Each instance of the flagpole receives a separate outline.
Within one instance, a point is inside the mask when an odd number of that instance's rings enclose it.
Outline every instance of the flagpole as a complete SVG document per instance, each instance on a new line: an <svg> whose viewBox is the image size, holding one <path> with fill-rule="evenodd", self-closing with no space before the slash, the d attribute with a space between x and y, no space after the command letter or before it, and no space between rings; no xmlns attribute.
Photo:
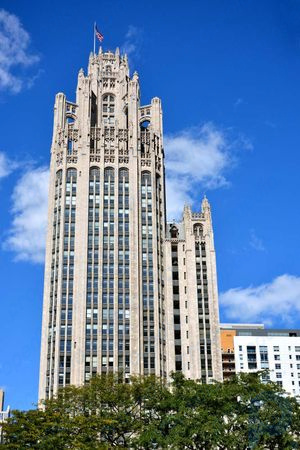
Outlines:
<svg viewBox="0 0 300 450"><path fill-rule="evenodd" d="M96 47L95 38L95 34L96 22L94 22L94 45L93 52L95 56L95 45Z"/></svg>

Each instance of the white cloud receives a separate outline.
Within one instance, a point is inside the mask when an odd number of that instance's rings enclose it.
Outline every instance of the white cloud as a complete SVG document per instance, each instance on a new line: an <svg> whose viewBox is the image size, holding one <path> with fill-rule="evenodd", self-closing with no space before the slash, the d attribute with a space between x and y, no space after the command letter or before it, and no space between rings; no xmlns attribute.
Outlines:
<svg viewBox="0 0 300 450"><path fill-rule="evenodd" d="M4 152L0 152L0 179L5 177L9 175L17 166L17 164L9 159Z"/></svg>
<svg viewBox="0 0 300 450"><path fill-rule="evenodd" d="M5 89L15 93L19 93L24 86L25 82L21 75L15 73L16 68L23 69L28 67L39 61L39 57L37 55L29 53L30 40L30 36L26 30L23 27L18 17L1 8L0 13L0 89ZM32 84L32 79L27 81Z"/></svg>
<svg viewBox="0 0 300 450"><path fill-rule="evenodd" d="M257 286L252 286L245 288L234 288L220 294L219 300L225 320L243 322L254 322L258 321L270 325L276 323L280 323L291 326L299 326L300 300L300 277L287 274L283 274L272 281L268 283Z"/></svg>
<svg viewBox="0 0 300 450"><path fill-rule="evenodd" d="M12 211L13 215L12 227L4 244L4 247L16 253L16 260L29 261L39 263L44 261L44 254L47 214L48 188L49 171L45 168L37 168L28 171L23 175L15 187L12 197L13 203Z"/></svg>
<svg viewBox="0 0 300 450"><path fill-rule="evenodd" d="M219 130L211 123L207 123L200 127L184 130L174 135L167 135L164 140L166 160L167 190L168 218L177 218L182 213L183 209L184 203L191 203L196 199L200 202L199 184L203 190L218 188L229 184L225 176L226 171L234 165L234 158L232 152L232 145L228 140L223 132Z"/></svg>
<svg viewBox="0 0 300 450"><path fill-rule="evenodd" d="M139 55L142 42L142 30L139 28L132 25L129 25L127 33L126 33L124 42L121 48L122 53L126 53L129 59L132 59L133 56L138 57Z"/></svg>

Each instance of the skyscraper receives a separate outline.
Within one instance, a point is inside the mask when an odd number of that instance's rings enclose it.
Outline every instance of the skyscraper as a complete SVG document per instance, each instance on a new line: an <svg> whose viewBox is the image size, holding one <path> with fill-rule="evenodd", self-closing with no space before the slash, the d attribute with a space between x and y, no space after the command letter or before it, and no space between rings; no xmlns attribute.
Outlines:
<svg viewBox="0 0 300 450"><path fill-rule="evenodd" d="M120 55L119 50L104 52L100 48L99 55L90 54L87 75L80 69L75 102L68 101L63 93L57 93L54 110L54 125L51 153L48 223L46 251L39 398L50 398L60 386L85 383L94 373L121 370L128 381L130 374L153 374L166 377L170 369L181 370L170 363L172 351L167 339L174 330L174 324L167 313L169 301L173 307L174 295L166 296L164 283L173 260L165 258L165 249L169 246L165 231L166 220L164 162L161 103L159 98L153 98L150 105L140 106L139 76L136 72L130 78L127 57ZM218 317L215 313L209 325L210 331L218 342L219 330ZM218 371L213 372L209 362L202 379L212 376L218 377ZM215 263L212 259L212 271L208 273L209 283L215 283ZM203 356L209 359L209 341ZM213 346L214 364L219 354ZM213 297L213 308L217 308L217 297ZM189 262L190 271L196 270L196 266ZM211 339L208 333L200 339ZM198 259L198 252L194 249L194 258ZM199 365L197 376L202 373ZM198 345L196 335L193 342Z"/></svg>

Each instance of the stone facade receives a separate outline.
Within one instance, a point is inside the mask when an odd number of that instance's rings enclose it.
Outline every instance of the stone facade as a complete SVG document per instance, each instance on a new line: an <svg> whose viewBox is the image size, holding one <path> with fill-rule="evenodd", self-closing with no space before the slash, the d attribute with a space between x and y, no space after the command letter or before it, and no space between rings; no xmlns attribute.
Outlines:
<svg viewBox="0 0 300 450"><path fill-rule="evenodd" d="M218 300L216 264L210 206L205 197L202 203L201 213L193 213L187 205L184 209L182 222L168 224L165 251L165 260L166 276L165 280L166 300L167 368L167 373L174 371L182 371L187 378L200 379L204 382L209 382L213 380L222 380L221 352L220 345Z"/></svg>
<svg viewBox="0 0 300 450"><path fill-rule="evenodd" d="M68 101L63 93L57 94L54 109L54 123L51 153L48 222L46 250L39 399L49 398L63 385L85 383L94 373L122 370L127 381L131 374L154 374L165 377L175 368L172 362L172 334L174 326L168 312L173 300L164 289L171 290L168 283L170 259L163 253L170 251L169 239L165 240L165 187L161 100L155 97L147 106L140 106L139 76L136 72L130 77L127 57L117 52L104 52L100 49L98 54L90 54L87 75L80 69L75 102ZM201 216L199 220L186 208L184 215L187 249L196 241L190 235L193 224L200 221L207 229L207 262L209 269L210 337L206 336L206 350L210 338L213 370L206 368L205 377L218 377L219 333L215 259L208 201L204 201ZM192 357L190 376L198 378L200 373L199 338L199 324L195 322L190 328ZM195 250L187 250L187 269L191 282L191 313L198 307L194 289L196 285Z"/></svg>

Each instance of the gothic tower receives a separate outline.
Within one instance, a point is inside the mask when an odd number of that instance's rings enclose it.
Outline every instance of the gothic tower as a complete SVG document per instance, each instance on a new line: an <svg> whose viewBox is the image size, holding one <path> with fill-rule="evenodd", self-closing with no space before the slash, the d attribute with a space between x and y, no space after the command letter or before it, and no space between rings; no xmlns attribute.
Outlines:
<svg viewBox="0 0 300 450"><path fill-rule="evenodd" d="M222 381L222 374L217 279L216 262L210 204L205 196L202 203L200 212L192 212L189 206L185 206L182 221L178 223L169 223L166 230L165 257L165 295L167 300L165 309L166 343L167 341L166 356L167 360L166 367L167 373L174 371L182 371L187 378L198 379L205 383L215 380Z"/></svg>
<svg viewBox="0 0 300 450"><path fill-rule="evenodd" d="M57 93L54 110L54 124L51 155L48 222L45 273L39 399L50 398L61 386L85 383L94 373L122 370L126 379L132 374L154 374L166 377L165 356L164 294L163 271L165 224L165 201L164 158L162 136L162 114L160 98L153 98L150 105L140 106L139 76L136 72L130 78L127 57L119 54L100 50L98 55L90 54L87 75L80 69L75 102L69 101L63 93Z"/></svg>

